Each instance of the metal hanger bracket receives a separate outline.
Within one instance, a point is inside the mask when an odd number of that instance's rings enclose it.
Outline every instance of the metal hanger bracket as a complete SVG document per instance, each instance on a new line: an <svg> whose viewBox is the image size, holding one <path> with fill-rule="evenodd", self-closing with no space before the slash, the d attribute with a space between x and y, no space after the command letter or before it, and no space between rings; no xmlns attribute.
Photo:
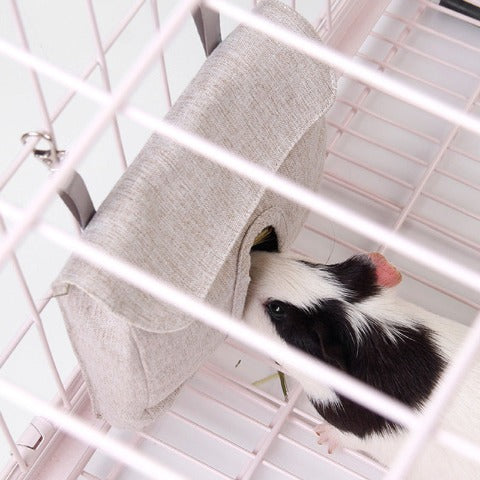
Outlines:
<svg viewBox="0 0 480 480"><path fill-rule="evenodd" d="M58 191L60 197L79 224L82 229L84 229L96 212L88 190L81 176L75 171L74 171L67 185ZM58 167L67 153L63 150L58 150L55 142L51 135L45 132L30 131L21 136L21 141L25 144L29 138L40 138L50 143L52 149L33 149L33 155L45 164L51 172L54 172Z"/></svg>
<svg viewBox="0 0 480 480"><path fill-rule="evenodd" d="M214 49L222 42L220 26L220 18L218 12L213 11L203 6L199 6L192 14L201 40L206 54L208 57Z"/></svg>
<svg viewBox="0 0 480 480"><path fill-rule="evenodd" d="M59 195L62 200L76 219L82 229L86 227L96 211L85 183L79 173L74 171L67 186L59 190ZM192 14L207 57L221 42L220 18L218 13L209 9L204 6L199 6ZM33 148L33 155L44 163L52 173L56 170L66 154L66 151L57 149L56 142L52 135L46 132L38 131L30 131L25 133L21 136L21 140L24 144L31 138L36 138L44 140L50 144L51 149L45 149Z"/></svg>

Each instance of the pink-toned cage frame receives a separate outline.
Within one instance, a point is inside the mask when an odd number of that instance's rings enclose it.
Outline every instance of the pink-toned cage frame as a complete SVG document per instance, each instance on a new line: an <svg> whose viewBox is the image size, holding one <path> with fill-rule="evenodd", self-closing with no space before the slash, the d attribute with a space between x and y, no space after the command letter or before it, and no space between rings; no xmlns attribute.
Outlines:
<svg viewBox="0 0 480 480"><path fill-rule="evenodd" d="M350 59L389 3L378 0L373 8L366 8L367 2L328 1L326 10L317 22L317 28L325 42L325 46L306 40L264 20L228 1L204 0L204 5L325 62L340 72L365 84L365 89L356 102L341 97L336 100L352 108L342 124L327 120L336 131L328 146L328 153L345 156L334 148L336 143L344 131L359 135L348 126L356 111L379 116L361 105L370 88L381 91L451 122L452 128L445 139L428 138L441 146L437 156L428 166L420 182L416 185L402 184L413 191L408 203L400 209L394 228L387 228L337 204L321 194L309 191L269 172L197 136L174 127L128 104L128 99L151 65L159 59L166 102L171 105L167 74L161 52L194 8L203 2L196 0L181 1L160 28L156 1L150 1L156 32L118 87L112 91L105 54L146 2L138 1L106 43L102 44L92 0L86 0L97 48L97 56L80 79L30 53L27 39L16 0L10 0L24 48L18 48L0 39L0 53L22 64L30 71L43 119L43 129L55 139L53 123L76 93L86 96L102 107L92 122L69 150L69 154L48 183L43 186L26 209L20 210L0 199L0 215L15 222L0 246L0 262L12 261L31 314L0 356L0 369L32 326L36 327L58 389L59 401L49 404L0 378L0 396L54 423L68 435L55 445L57 450L66 454L65 463L75 466L69 479L81 474L86 478L98 478L82 470L95 448L101 449L119 462L108 478L113 480L125 464L149 478L184 478L135 449L135 445L149 434L138 432L131 445L122 444L102 434L109 428L104 422L93 417L79 371L74 372L70 384L64 385L58 373L42 324L41 313L52 297L47 294L40 303L35 303L15 254L16 247L33 228L57 245L75 253L152 294L160 300L170 303L229 335L236 348L246 345L264 357L281 358L362 404L411 429L410 439L385 477L390 480L402 479L430 436L470 458L480 460L480 448L450 432L437 431L437 421L480 347L480 317L476 318L461 351L444 375L440 387L432 397L421 419L403 405L359 382L290 348L278 345L225 315L143 272L39 220L61 185L105 127L113 124L120 162L124 169L127 165L116 115L120 113L149 129L169 137L240 175L263 185L327 218L380 243L383 250L387 247L478 292L480 288L480 276L477 271L446 258L398 233L407 216L478 251L480 246L448 231L438 224L412 213L412 208L419 196L424 195L457 209L455 205L423 190L434 170L452 178L452 173L439 169L438 163L447 149L459 149L451 144L460 127L480 135L480 119L468 112L478 101L480 86L478 74L466 71L477 79L478 86L471 98L465 98L464 108L456 108L383 73L397 48L413 49L403 42L402 34L397 40L385 39L392 44L390 52L376 70ZM240 478L248 479L265 459L266 452L294 407L302 390L296 387L285 404L279 404L274 424L267 428L263 444L251 454L252 461ZM40 73L72 89L70 93L50 115L38 78ZM30 469L0 413L0 429L10 447L16 463L8 468L12 478L23 478ZM36 139L30 139L0 178L0 189L9 182L36 145ZM233 387L256 399L267 396L223 372L212 372ZM62 478L64 465L50 465L48 455L43 455L40 473L35 478ZM403 272L478 310L479 303L450 292L413 273ZM480 26L480 22L472 20L425 0L418 0L419 10L433 9ZM84 81L98 65L102 74L103 91ZM405 23L405 28L424 28L414 20L387 13ZM345 181L327 172L326 179L335 183ZM476 212L460 209L463 213L480 220ZM304 414L306 429L315 420ZM377 140L367 138L370 143L389 148ZM431 60L448 63L432 55L424 54ZM382 204L386 200L363 191ZM374 173L385 177L385 172L369 167ZM347 242L342 242L354 251L359 249ZM404 152L393 148L393 153L404 156ZM357 159L347 156L345 160L355 163ZM383 117L384 122L395 123L391 118ZM414 74L402 73L421 82ZM472 153L459 151L464 155L472 157ZM479 53L480 47L468 46ZM395 125L408 130L409 126ZM2 219L1 229L6 230Z"/></svg>

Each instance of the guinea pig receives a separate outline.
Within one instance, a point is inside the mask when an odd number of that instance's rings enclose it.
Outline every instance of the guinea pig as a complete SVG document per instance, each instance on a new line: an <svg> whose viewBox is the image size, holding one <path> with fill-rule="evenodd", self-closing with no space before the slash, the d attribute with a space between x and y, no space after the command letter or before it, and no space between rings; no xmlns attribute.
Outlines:
<svg viewBox="0 0 480 480"><path fill-rule="evenodd" d="M421 411L449 361L468 330L464 325L438 316L403 300L396 295L394 287L401 282L401 274L379 253L356 255L341 263L325 265L275 252L253 251L251 255L250 283L243 317L250 326L279 341L295 347L401 401L417 411ZM320 444L327 445L329 453L339 447L346 447L366 452L388 467L392 462L408 433L399 425L359 405L325 385L318 384L299 372L289 369L289 373L301 383L309 399L324 421L315 430ZM467 460L432 439L415 464L408 478L414 480L480 480L480 464ZM477 361L442 420L442 428L462 435L473 441L480 441L480 369Z"/></svg>

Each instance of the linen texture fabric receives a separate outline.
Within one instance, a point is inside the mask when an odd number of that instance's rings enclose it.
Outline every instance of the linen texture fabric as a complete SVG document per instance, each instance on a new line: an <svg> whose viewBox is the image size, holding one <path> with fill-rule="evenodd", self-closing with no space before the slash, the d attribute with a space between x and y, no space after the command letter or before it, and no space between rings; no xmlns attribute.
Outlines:
<svg viewBox="0 0 480 480"><path fill-rule="evenodd" d="M307 213L305 209L168 139L154 133L105 200L84 232L85 240L113 255L236 317L241 317L249 280L249 251L258 233L267 226L275 227L281 250L288 249L301 228ZM323 116L334 100L335 78L327 66L244 26L238 26L215 50L166 116L167 122L207 139L253 162L314 190L319 187L325 154L325 128ZM53 286L96 413L116 427L140 429L152 422L172 403L180 387L224 339L224 335L101 269L72 255ZM318 39L313 27L289 7L274 0L259 3L256 13L310 39Z"/></svg>

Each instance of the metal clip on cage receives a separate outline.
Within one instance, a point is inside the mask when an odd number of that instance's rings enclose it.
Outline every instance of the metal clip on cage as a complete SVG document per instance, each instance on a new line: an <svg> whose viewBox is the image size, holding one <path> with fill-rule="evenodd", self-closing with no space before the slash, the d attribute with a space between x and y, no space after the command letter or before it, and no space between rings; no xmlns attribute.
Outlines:
<svg viewBox="0 0 480 480"><path fill-rule="evenodd" d="M59 191L59 195L78 223L81 229L84 230L96 212L91 197L83 179L78 172L74 171L70 180L65 187ZM220 21L219 14L201 5L192 13L202 45L207 56L220 44L221 40ZM55 172L58 165L66 154L66 150L58 150L55 139L49 133L40 131L31 131L24 133L20 138L24 145L30 137L38 138L47 141L51 147L50 149L44 149L34 148L33 151L34 156L43 162L51 172Z"/></svg>
<svg viewBox="0 0 480 480"><path fill-rule="evenodd" d="M74 171L65 186L58 191L59 195L72 214L79 225L83 230L95 214L95 209L89 193L84 181L78 172ZM28 138L35 137L40 138L50 143L51 149L41 149L35 148L33 151L34 156L42 161L48 168L51 172L55 172L59 164L66 153L65 150L58 150L55 141L51 135L45 132L31 131L21 135L21 141L25 144Z"/></svg>
<svg viewBox="0 0 480 480"><path fill-rule="evenodd" d="M347 76L325 123L330 130L322 193L312 197L313 187L290 193L287 184L271 187L278 177L258 178L263 189L266 186L312 210L294 247L302 255L319 258L332 243L332 261L347 253L362 253L379 245L402 255L396 256L409 283L404 292L423 306L456 313L466 324L478 310L478 242L475 233L480 222L475 199L479 144L470 132L479 132L479 0L326 0L324 2L288 2L311 20L327 48L260 19L235 1L183 0L176 3L171 15L162 19L162 33L156 1L132 0L131 8L107 37L96 35L98 51L82 75L85 81L97 66L106 72L103 84L108 91L108 64L101 59L141 10L151 8L156 37L148 40L156 59L142 61L144 67L159 60L165 67L163 51L191 12L207 56L221 40L217 11L228 22L232 20L260 32L271 40L288 45L309 58L321 58ZM57 377L58 402L43 403L38 397L34 415L44 415L48 423L35 418L23 436L11 431L10 419L0 413L0 437L6 439L14 458L0 479L114 479L125 473L131 479L140 472L149 478L167 478L170 459L180 459L178 469L194 479L212 475L226 479L269 475L307 478L303 471L309 469L308 474L347 478L383 478L383 470L355 455L328 456L304 443L305 433L318 421L297 402L297 389L286 403L257 388L255 391L242 375L248 368L243 358L229 372L229 354L245 353L244 344L270 354L268 345L258 347L246 333L235 334L236 322L228 315L215 317L215 307L207 315L192 311L192 306L204 304L187 294L180 309L229 334L241 344L229 340L220 355L204 365L184 391L181 417L174 407L164 415L174 436L185 427L189 441L179 446L153 432L130 432L130 446L99 434L110 427L101 417L95 417L78 367L64 390L63 378ZM415 422L411 437L398 455L400 463L390 477L402 479L428 441L435 441L465 457L478 460L478 445L438 424L443 404L437 401L428 411L428 418ZM49 70L49 59L33 54L22 31L21 11L13 5L24 49L0 38L0 52L35 74L43 74L74 92L78 84ZM189 145L189 132L167 136L205 153L201 164L219 164L247 177L253 166L242 162L242 155L210 138L199 147L198 139ZM51 144L49 148L35 150L36 156L49 166L62 168L69 160L78 156L77 148L62 162L65 152L58 150L50 126L70 100L63 100L49 113L43 104L45 129L52 135L31 131L30 134ZM52 245L62 245L62 241L71 241L67 247L100 270L120 271L125 265L101 251L96 260L83 239L70 238L61 230L41 225L40 234L51 228ZM145 265L128 265L119 277L146 295L153 290L169 305L168 287L161 283L164 273L148 277ZM480 339L478 318L456 364L457 372L438 388L443 399L452 394ZM19 214L2 198L2 216L20 219L16 237L8 232L5 238L11 243L0 256L0 262L7 258L7 248L13 249L32 228L26 223L29 216L41 222L35 203ZM40 325L52 292L35 306L0 355L2 365L19 346L32 324ZM105 338L125 333L140 340L162 335L126 321L105 323ZM24 409L32 394L1 378L1 395ZM410 412L391 409L392 404L375 395L366 403L381 415L395 411L395 421L408 423ZM243 237L241 261L249 257L248 248L257 231L272 217L261 217ZM2 177L7 180L32 150L33 138ZM275 219L281 247L285 247L296 232L294 227L285 239L281 215ZM116 461L106 476L95 471L97 461L105 464L103 452ZM174 80L176 71L163 71L166 104L170 106L169 80ZM147 128L161 129L166 124L158 119L138 119L137 123ZM344 227L333 235L324 228L325 217ZM127 73L138 87L141 62ZM304 144L323 128L320 123L305 133ZM332 374L332 385L340 390L346 385L341 377ZM272 411L264 425L262 415L255 413L266 405ZM363 389L352 385L352 399L364 398ZM143 414L157 415L155 397ZM237 409L241 419L238 430L229 413ZM158 347L142 353L148 361L158 354ZM108 377L123 387L116 368ZM38 362L27 373L49 370ZM92 13L91 23L97 25L92 0L86 0ZM222 445L214 455L207 439ZM121 94L125 105L135 85ZM247 430L250 436L243 445L238 434ZM159 453L151 457L143 454L155 446ZM181 241L197 240L191 230ZM412 239L414 248L408 250L402 241ZM122 224L126 209L120 210L117 223ZM60 408L48 411L47 407L64 405L67 415ZM210 395L204 410L198 402ZM144 384L134 393L142 399ZM267 362L260 354L257 355L263 369ZM57 193L52 187L48 194L49 201ZM291 166L299 150L291 152ZM203 459L199 446L209 451ZM122 469L133 467L132 477ZM196 354L195 348L186 349L189 355ZM197 384L209 385L195 392ZM36 85L41 104L41 85ZM107 112L102 104L98 116ZM288 448L288 455L275 456ZM229 408L223 417L217 411ZM200 418L200 409L210 414ZM148 422L146 415L135 420ZM82 427L91 429L82 436ZM55 377L55 362L50 369ZM436 440L432 433L438 427Z"/></svg>

